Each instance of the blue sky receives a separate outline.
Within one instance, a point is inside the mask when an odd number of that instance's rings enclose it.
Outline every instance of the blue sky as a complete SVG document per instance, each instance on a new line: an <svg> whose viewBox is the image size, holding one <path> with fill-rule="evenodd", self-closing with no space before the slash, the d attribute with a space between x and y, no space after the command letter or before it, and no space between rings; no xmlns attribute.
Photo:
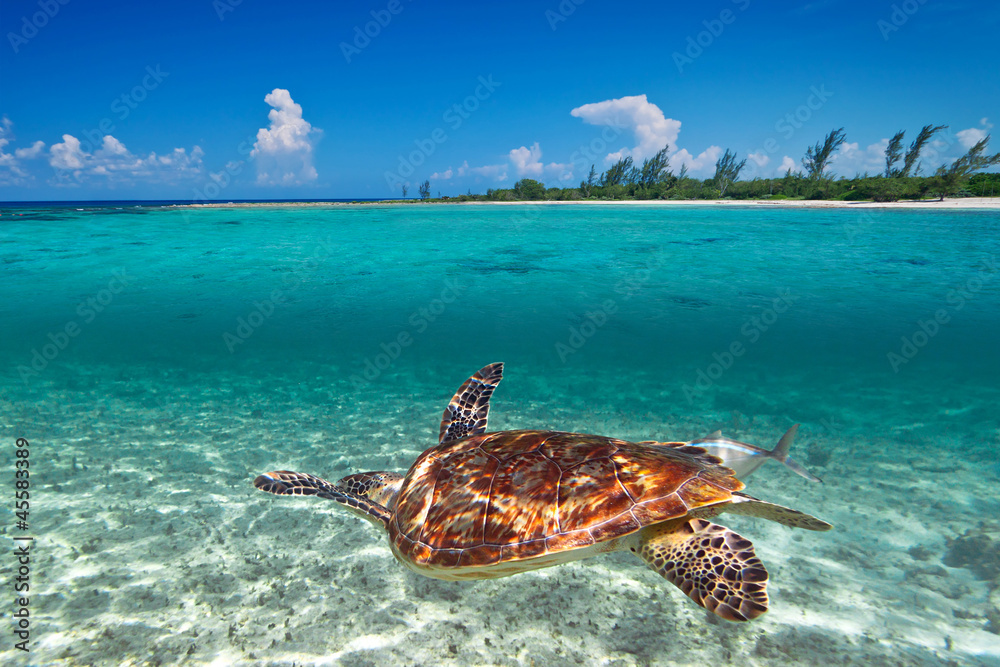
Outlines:
<svg viewBox="0 0 1000 667"><path fill-rule="evenodd" d="M836 175L879 170L883 141L902 128L908 142L925 123L949 125L924 160L924 172L959 155L1000 117L996 37L1000 32L1000 5L994 2L816 0L808 3L726 0L698 3L614 3L603 0L486 3L391 0L347 3L246 0L179 0L143 3L72 0L4 0L0 13L0 200L176 198L193 199L384 197L398 195L400 183L430 180L433 194L480 192L530 176L551 185L577 185L594 162L599 172L617 155L647 156L663 143L670 143L674 170L686 163L692 175L711 177L716 157L725 147L749 157L747 176L781 174L829 131L844 126L848 142L830 167Z"/></svg>

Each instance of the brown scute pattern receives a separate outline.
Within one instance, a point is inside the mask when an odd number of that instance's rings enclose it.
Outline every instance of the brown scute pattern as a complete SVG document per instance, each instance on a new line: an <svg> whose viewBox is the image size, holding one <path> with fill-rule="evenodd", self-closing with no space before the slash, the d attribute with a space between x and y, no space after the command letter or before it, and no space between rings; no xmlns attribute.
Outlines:
<svg viewBox="0 0 1000 667"><path fill-rule="evenodd" d="M393 524L404 534L413 537L419 537L426 522L426 517L434 497L434 487L441 462L436 449L430 449L419 457L411 467L400 489L397 501Z"/></svg>
<svg viewBox="0 0 1000 667"><path fill-rule="evenodd" d="M641 525L646 526L669 517L676 517L683 516L688 512L688 508L676 493L640 503L632 508L631 513Z"/></svg>
<svg viewBox="0 0 1000 667"><path fill-rule="evenodd" d="M701 460L696 454L663 447L650 447L599 436L546 431L514 431L478 435L432 447L418 458L400 489L397 513L389 532L397 553L419 564L438 565L455 561L445 550L464 550L459 565L499 558L499 562L523 560L608 541L669 519L683 517L692 509L728 505L732 491L744 486L726 469Z"/></svg>
<svg viewBox="0 0 1000 667"><path fill-rule="evenodd" d="M722 465L723 459L708 453L706 449L683 442L669 442L647 441L642 441L636 444L672 449L676 451L681 451L693 455L701 462L714 465Z"/></svg>
<svg viewBox="0 0 1000 667"><path fill-rule="evenodd" d="M558 520L561 531L567 532L587 528L603 523L628 511L634 503L616 477L616 468L614 463L609 457L589 460L563 472L558 488Z"/></svg>
<svg viewBox="0 0 1000 667"><path fill-rule="evenodd" d="M419 540L433 548L467 548L484 543L484 529L490 490L499 461L478 448L455 454L439 469L434 486L433 497Z"/></svg>
<svg viewBox="0 0 1000 667"><path fill-rule="evenodd" d="M502 547L490 545L484 545L462 550L462 556L457 566L463 567L482 566L492 565L501 562L501 557Z"/></svg>
<svg viewBox="0 0 1000 667"><path fill-rule="evenodd" d="M602 542L635 532L641 528L642 526L631 513L626 512L605 523L590 528L589 531L596 542Z"/></svg>
<svg viewBox="0 0 1000 667"><path fill-rule="evenodd" d="M752 543L734 532L701 519L690 519L673 530L660 532L653 531L640 539L640 555L650 567L677 586L695 602L724 619L731 621L747 621L763 614L768 608L767 584L768 574L761 561L756 557Z"/></svg>
<svg viewBox="0 0 1000 667"><path fill-rule="evenodd" d="M502 378L503 363L493 363L481 369L467 380L458 390L443 413L439 434L439 444L462 439L468 436L484 433L487 429L490 397Z"/></svg>
<svg viewBox="0 0 1000 667"><path fill-rule="evenodd" d="M562 468L566 470L589 460L609 457L617 451L619 445L626 444L622 441L598 436L584 435L568 433L555 433L546 439L541 448L543 454Z"/></svg>
<svg viewBox="0 0 1000 667"><path fill-rule="evenodd" d="M539 437L542 432L531 430L515 430L487 435L477 444L481 449L503 461L513 457L521 456L539 449L546 441L546 437Z"/></svg>
<svg viewBox="0 0 1000 667"><path fill-rule="evenodd" d="M590 546L596 543L597 541L590 530L580 530L572 532L557 534L547 538L545 544L547 551L552 552L562 551Z"/></svg>
<svg viewBox="0 0 1000 667"><path fill-rule="evenodd" d="M561 471L557 465L537 451L530 451L523 455L510 457L501 463L494 474L484 536L486 543L504 545L544 538L559 531L556 515L558 486Z"/></svg>
<svg viewBox="0 0 1000 667"><path fill-rule="evenodd" d="M546 540L540 539L538 540L528 541L502 546L502 558L504 561L511 560L521 560L536 557L547 553Z"/></svg>
<svg viewBox="0 0 1000 667"><path fill-rule="evenodd" d="M358 515L387 527L391 518L390 512L384 507L342 487L334 485L323 479L309 474L283 470L263 473L254 479L254 486L259 490L278 495L314 496L335 501Z"/></svg>
<svg viewBox="0 0 1000 667"><path fill-rule="evenodd" d="M683 484L678 492L680 497L689 509L710 505L714 505L724 500L728 501L731 497L730 493L722 491L717 485L702 477L694 477Z"/></svg>
<svg viewBox="0 0 1000 667"><path fill-rule="evenodd" d="M618 471L618 478L625 490L634 501L638 502L675 493L683 484L700 473L706 466L688 457L680 456L669 450L659 450L629 443L619 449L611 458Z"/></svg>

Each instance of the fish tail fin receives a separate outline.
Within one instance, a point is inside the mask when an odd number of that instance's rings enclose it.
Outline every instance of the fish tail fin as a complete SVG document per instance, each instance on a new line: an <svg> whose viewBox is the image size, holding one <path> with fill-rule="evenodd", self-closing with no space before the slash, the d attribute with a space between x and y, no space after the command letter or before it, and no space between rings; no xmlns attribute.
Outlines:
<svg viewBox="0 0 1000 667"><path fill-rule="evenodd" d="M783 464L796 473L813 482L818 482L822 483L823 480L810 473L801 465L789 457L785 457Z"/></svg>
<svg viewBox="0 0 1000 667"><path fill-rule="evenodd" d="M787 459L790 447L793 442L800 424L794 424L782 437L776 447L770 453L771 457L780 462L785 463Z"/></svg>
<svg viewBox="0 0 1000 667"><path fill-rule="evenodd" d="M789 457L788 454L790 447L793 442L800 424L794 424L782 437L777 445L770 453L770 457L780 462L796 473L813 482L822 482L822 480L808 472L804 467Z"/></svg>

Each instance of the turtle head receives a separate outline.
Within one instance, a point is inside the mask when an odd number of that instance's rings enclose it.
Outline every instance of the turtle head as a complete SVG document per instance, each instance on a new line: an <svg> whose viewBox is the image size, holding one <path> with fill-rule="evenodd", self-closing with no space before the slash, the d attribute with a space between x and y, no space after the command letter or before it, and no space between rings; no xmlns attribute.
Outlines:
<svg viewBox="0 0 1000 667"><path fill-rule="evenodd" d="M366 498L382 506L391 511L394 509L397 496L403 480L403 476L393 472L380 471L350 474L337 482L337 486L342 487L355 494Z"/></svg>

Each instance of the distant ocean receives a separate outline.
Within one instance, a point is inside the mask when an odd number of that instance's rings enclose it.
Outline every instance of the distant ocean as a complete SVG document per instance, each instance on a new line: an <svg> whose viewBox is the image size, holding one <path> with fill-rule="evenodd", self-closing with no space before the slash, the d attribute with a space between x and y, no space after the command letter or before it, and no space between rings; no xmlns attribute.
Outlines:
<svg viewBox="0 0 1000 667"><path fill-rule="evenodd" d="M207 204L243 204L252 203L256 204L273 203L328 203L369 202L382 201L382 199L359 199L281 199L273 200L239 199L215 202L188 200L76 200L54 201L22 201L6 202L0 201L0 211L7 209L28 209L35 210L73 208L93 209L127 207L131 208L140 207L162 207Z"/></svg>
<svg viewBox="0 0 1000 667"><path fill-rule="evenodd" d="M871 664L1000 664L1000 574L986 561L1000 549L1000 350L1000 218L995 211L946 211L683 207L379 205L294 208L182 208L167 202L0 203L0 441L10 454L18 436L31 441L37 598L33 596L34 662L3 646L0 659L42 664L310 663L334 657L350 664L566 664L807 663L836 658ZM491 582L460 584L423 580L397 565L375 529L323 503L263 496L249 485L258 472L288 467L332 478L368 469L402 469L435 440L439 417L452 393L473 371L493 361L506 361L506 377L494 396L490 428L554 428L642 440L689 440L716 430L770 449L791 423L803 424L791 454L826 483L813 485L774 464L747 481L753 494L815 514L838 525L834 533L806 534L745 517L717 519L753 539L773 575L772 611L757 623L720 626L635 559L614 556ZM979 538L987 555L966 554L957 538Z"/></svg>

